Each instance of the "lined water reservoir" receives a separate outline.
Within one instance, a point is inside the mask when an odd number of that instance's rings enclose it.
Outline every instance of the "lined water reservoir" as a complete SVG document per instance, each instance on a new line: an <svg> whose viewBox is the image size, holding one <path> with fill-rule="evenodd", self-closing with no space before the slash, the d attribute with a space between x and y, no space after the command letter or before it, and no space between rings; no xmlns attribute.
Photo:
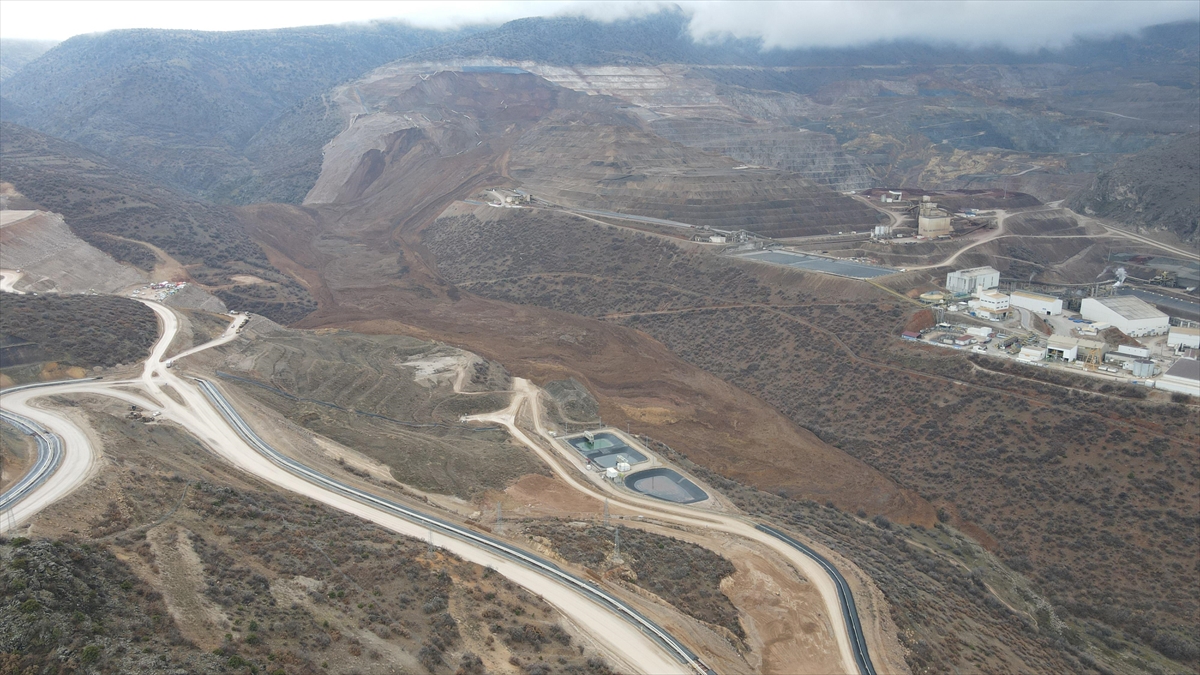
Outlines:
<svg viewBox="0 0 1200 675"><path fill-rule="evenodd" d="M626 486L637 492L666 501L683 504L695 503L708 499L707 493L693 482L671 469L663 467L658 467L636 472L626 477L625 482Z"/></svg>

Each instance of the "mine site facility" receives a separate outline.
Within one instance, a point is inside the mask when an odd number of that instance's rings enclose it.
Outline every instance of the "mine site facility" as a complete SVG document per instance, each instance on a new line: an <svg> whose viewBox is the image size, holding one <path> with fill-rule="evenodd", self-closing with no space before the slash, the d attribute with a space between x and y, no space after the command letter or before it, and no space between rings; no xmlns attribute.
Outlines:
<svg viewBox="0 0 1200 675"><path fill-rule="evenodd" d="M703 33L717 9L811 41L816 12L848 9L822 3L655 6L601 19L568 13L495 22L486 12L447 28L391 20L235 31L126 27L44 42L3 37L0 79L0 671L18 673L453 675L1084 673L1146 675L1195 672L1200 663L1200 249L1200 23L1166 3L1106 5L1088 19L1118 28L1083 33L1076 3L1021 5L1023 33L986 42L1017 10L990 3L872 6L846 30L871 37L851 44L775 44L769 34ZM252 15L252 3L211 13L223 22ZM1062 34L1029 48L1046 25Z"/></svg>

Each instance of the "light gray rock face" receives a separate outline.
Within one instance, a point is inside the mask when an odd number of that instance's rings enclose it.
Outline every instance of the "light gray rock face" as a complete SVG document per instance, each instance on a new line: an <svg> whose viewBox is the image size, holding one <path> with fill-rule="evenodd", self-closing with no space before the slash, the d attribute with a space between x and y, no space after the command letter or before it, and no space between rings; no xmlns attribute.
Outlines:
<svg viewBox="0 0 1200 675"><path fill-rule="evenodd" d="M42 211L33 211L20 218L4 218L7 222L0 230L0 267L24 272L22 283L33 291L55 291L67 293L94 291L98 293L114 293L128 286L145 281L145 276L133 267L122 265L73 234L59 214Z"/></svg>
<svg viewBox="0 0 1200 675"><path fill-rule="evenodd" d="M1200 134L1194 133L1172 139L1164 144L1124 158L1111 168L1098 174L1090 186L1070 201L1069 206L1079 212L1111 219L1118 223L1168 232L1185 242L1197 242L1200 219Z"/></svg>

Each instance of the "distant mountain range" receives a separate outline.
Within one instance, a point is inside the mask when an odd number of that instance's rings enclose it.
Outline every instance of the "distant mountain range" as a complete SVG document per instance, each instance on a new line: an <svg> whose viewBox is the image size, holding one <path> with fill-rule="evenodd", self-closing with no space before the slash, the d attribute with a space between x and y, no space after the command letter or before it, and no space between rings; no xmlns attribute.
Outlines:
<svg viewBox="0 0 1200 675"><path fill-rule="evenodd" d="M154 175L159 179L204 195L217 197L253 174L252 162L243 155L257 132L272 118L340 82L400 57L471 32L421 30L395 22L221 33L172 30L123 30L73 37L34 60L5 81L1 114L3 118L79 144Z"/></svg>
<svg viewBox="0 0 1200 675"><path fill-rule="evenodd" d="M40 54L49 45L7 40L1 45L4 76L0 118L82 145L116 163L197 197L224 203L300 202L319 175L323 145L343 129L346 121L330 113L330 89L390 62L486 61L535 63L557 67L686 65L687 86L712 92L744 123L766 124L771 130L805 129L822 132L842 147L757 152L754 157L805 155L781 168L846 164L848 174L883 183L928 183L945 162L956 161L951 181L983 187L1004 179L1005 166L1039 164L1038 152L1068 157L1062 168L1043 170L1048 198L1060 198L1126 153L1160 145L1182 132L1195 131L1196 95L1200 82L1200 23L1176 23L1148 28L1137 35L1076 41L1062 50L1019 53L999 48L970 48L900 41L849 48L762 50L759 40L692 41L683 11L665 10L656 14L606 23L577 17L526 18L498 26L436 31L384 23L222 33L169 30L125 30L74 37ZM967 164L945 154L950 150L990 154L977 173L959 175ZM746 142L698 140L698 147L742 147ZM713 121L700 120L687 128L708 129Z"/></svg>
<svg viewBox="0 0 1200 675"><path fill-rule="evenodd" d="M794 66L927 65L984 63L993 64L1022 64L1052 62L1081 66L1118 65L1175 62L1200 56L1200 25L1190 21L1146 28L1140 35L1078 40L1063 50L1043 50L1025 53L998 47L971 48L907 40L882 42L860 47L797 49L763 49L761 39L729 39L695 43L688 30L689 15L678 9L606 23L579 17L540 17L521 19L432 47L409 57L415 60L438 60L481 57L534 61L558 65L654 65L667 63L777 67Z"/></svg>
<svg viewBox="0 0 1200 675"><path fill-rule="evenodd" d="M31 61L40 56L57 44L55 41L30 40L5 38L0 38L0 82L4 81Z"/></svg>

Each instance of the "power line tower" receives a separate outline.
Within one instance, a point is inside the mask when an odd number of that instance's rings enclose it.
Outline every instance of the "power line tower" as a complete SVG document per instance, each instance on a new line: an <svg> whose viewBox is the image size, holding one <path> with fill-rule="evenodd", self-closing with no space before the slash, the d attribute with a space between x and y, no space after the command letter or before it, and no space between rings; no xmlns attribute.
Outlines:
<svg viewBox="0 0 1200 675"><path fill-rule="evenodd" d="M503 525L502 516L502 504L497 503L496 510L496 517L495 530L497 534L501 533Z"/></svg>
<svg viewBox="0 0 1200 675"><path fill-rule="evenodd" d="M604 510L604 524L608 525L610 521L609 499L606 495L605 499Z"/></svg>
<svg viewBox="0 0 1200 675"><path fill-rule="evenodd" d="M619 564L623 562L620 552L620 529L618 525L615 529L614 548L614 552L613 561Z"/></svg>

